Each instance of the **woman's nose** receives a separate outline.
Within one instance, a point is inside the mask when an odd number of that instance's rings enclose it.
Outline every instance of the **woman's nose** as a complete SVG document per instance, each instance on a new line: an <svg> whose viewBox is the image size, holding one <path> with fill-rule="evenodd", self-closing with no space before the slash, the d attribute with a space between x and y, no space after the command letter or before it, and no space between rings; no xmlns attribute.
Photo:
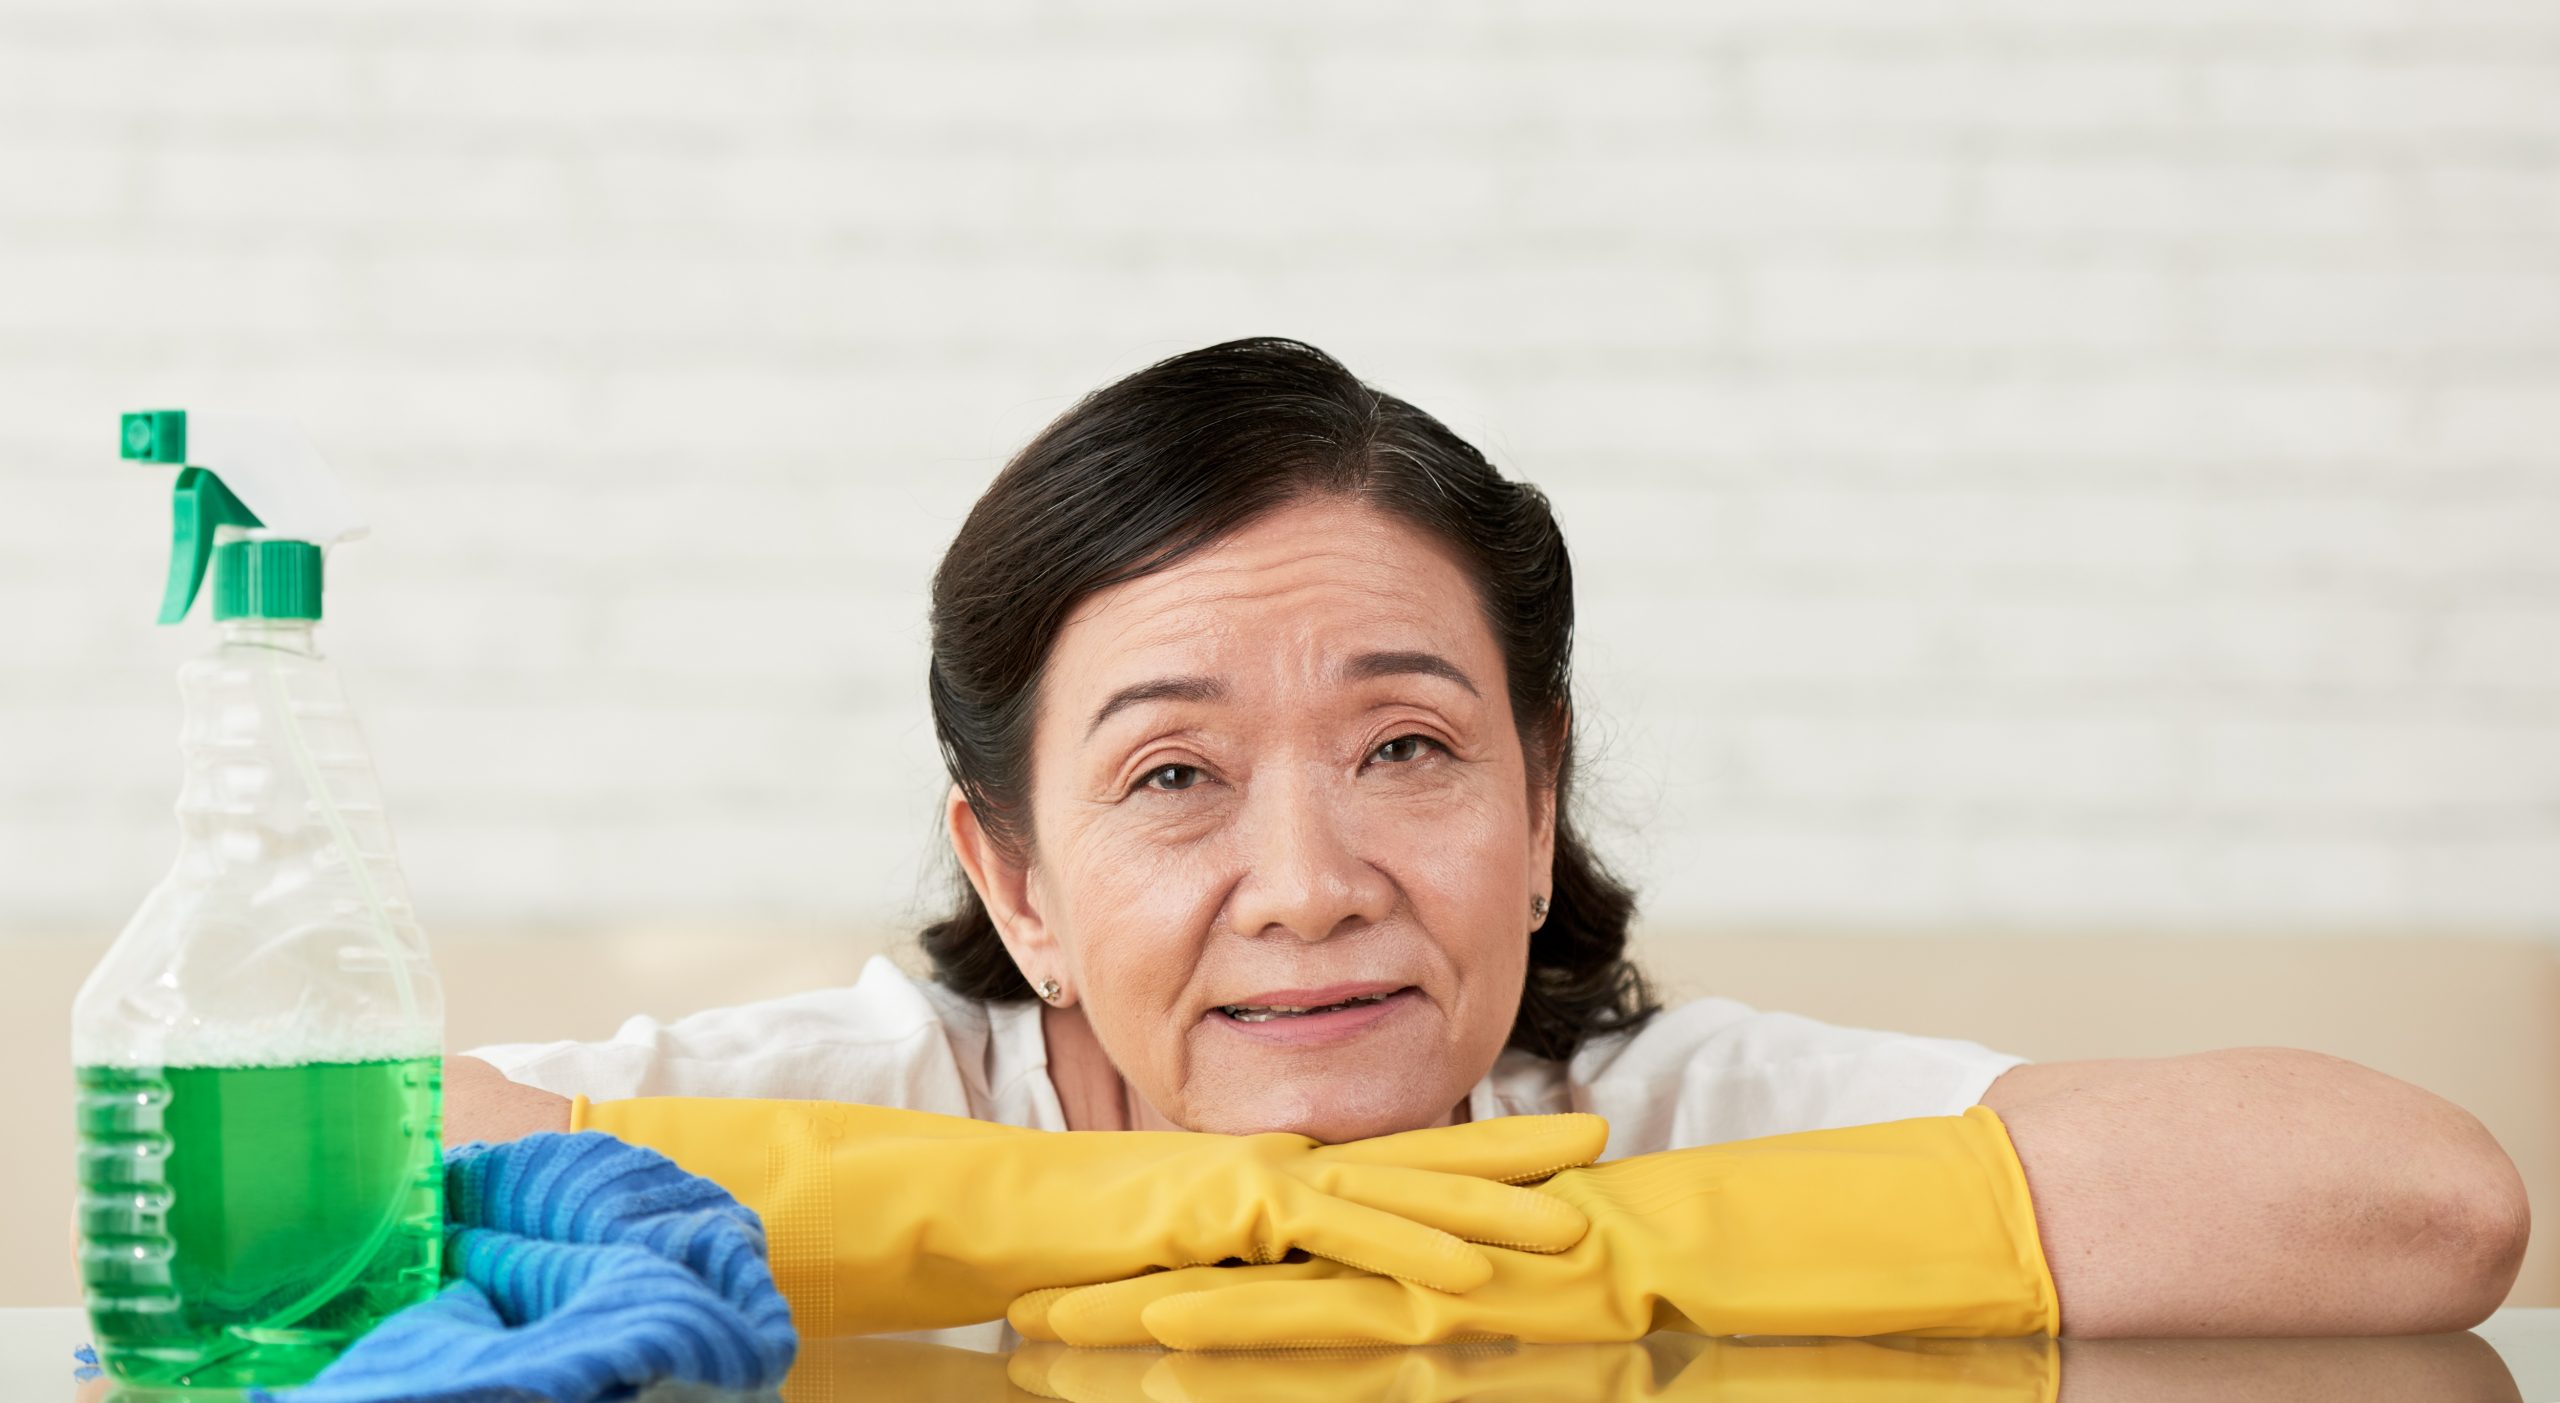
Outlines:
<svg viewBox="0 0 2560 1403"><path fill-rule="evenodd" d="M1395 901L1394 883L1360 852L1344 797L1320 780L1295 777L1285 782L1258 784L1240 814L1238 854L1243 870L1233 890L1227 915L1229 927L1247 936L1288 935L1307 941L1320 941L1386 918Z"/></svg>

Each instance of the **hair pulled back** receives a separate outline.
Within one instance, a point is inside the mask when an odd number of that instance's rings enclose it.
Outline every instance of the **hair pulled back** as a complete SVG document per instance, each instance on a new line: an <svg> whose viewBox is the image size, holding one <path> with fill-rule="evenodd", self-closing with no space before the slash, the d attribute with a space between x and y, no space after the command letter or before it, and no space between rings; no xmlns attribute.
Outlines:
<svg viewBox="0 0 2560 1403"><path fill-rule="evenodd" d="M1043 670L1063 622L1086 595L1164 568L1283 505L1315 497L1348 496L1427 532L1451 547L1471 581L1506 664L1508 694L1533 783L1556 790L1553 889L1548 917L1530 941L1528 975L1508 1046L1564 1058L1591 1035L1640 1024L1656 1009L1646 980L1624 954L1634 895L1597 860L1577 828L1569 672L1574 610L1569 556L1546 497L1534 486L1505 480L1472 446L1415 406L1370 388L1321 350L1287 339L1253 337L1175 355L1084 397L1017 453L979 499L935 570L931 602L930 702L944 763L982 828L1015 861L1031 859L1030 744ZM939 982L961 994L994 1002L1033 998L974 888L958 874L952 910L920 933Z"/></svg>

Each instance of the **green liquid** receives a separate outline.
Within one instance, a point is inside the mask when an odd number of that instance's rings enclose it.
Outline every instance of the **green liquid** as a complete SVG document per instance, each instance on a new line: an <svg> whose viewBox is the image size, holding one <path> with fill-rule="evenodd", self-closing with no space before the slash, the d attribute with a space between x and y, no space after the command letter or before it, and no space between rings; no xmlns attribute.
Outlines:
<svg viewBox="0 0 2560 1403"><path fill-rule="evenodd" d="M281 1386L306 1380L380 1319L438 1290L441 1247L440 1060L428 1057L374 1062L146 1070L94 1067L78 1070L80 1258L89 1311L102 1364L117 1377L133 1383L220 1387Z"/></svg>

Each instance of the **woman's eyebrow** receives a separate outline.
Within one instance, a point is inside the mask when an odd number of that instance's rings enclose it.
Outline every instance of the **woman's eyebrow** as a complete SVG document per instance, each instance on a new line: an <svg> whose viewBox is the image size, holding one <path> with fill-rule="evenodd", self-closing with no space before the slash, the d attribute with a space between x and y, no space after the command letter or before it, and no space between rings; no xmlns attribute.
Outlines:
<svg viewBox="0 0 2560 1403"><path fill-rule="evenodd" d="M1465 672L1441 656L1426 651L1378 651L1356 655L1345 665L1344 672L1346 680L1359 681L1398 675L1426 675L1440 677L1462 686L1472 695L1481 695Z"/></svg>
<svg viewBox="0 0 2560 1403"><path fill-rule="evenodd" d="M1226 692L1223 683L1213 678L1194 676L1175 676L1155 679L1125 687L1116 692L1098 709L1088 726L1087 739L1113 714L1128 707L1155 700L1178 700L1196 702L1216 702L1224 699Z"/></svg>
<svg viewBox="0 0 2560 1403"><path fill-rule="evenodd" d="M1206 703L1224 701L1227 689L1219 679L1200 676L1169 676L1127 686L1113 693L1094 714L1087 728L1088 740L1110 716L1126 708L1151 701L1172 700ZM1441 656L1423 651L1374 651L1353 656L1341 670L1346 681L1362 681L1398 675L1428 675L1450 680L1475 695L1481 694L1464 671Z"/></svg>

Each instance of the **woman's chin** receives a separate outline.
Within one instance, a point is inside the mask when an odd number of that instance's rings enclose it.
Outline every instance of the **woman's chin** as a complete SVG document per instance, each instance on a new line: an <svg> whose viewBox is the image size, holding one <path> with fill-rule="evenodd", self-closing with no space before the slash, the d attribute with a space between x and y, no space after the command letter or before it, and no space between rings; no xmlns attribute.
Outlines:
<svg viewBox="0 0 2560 1403"><path fill-rule="evenodd" d="M1291 1027L1275 1038L1268 1027L1236 1027L1214 1021L1226 1016L1212 1013L1191 1041L1184 1114L1173 1118L1194 1130L1233 1134L1288 1132L1334 1143L1445 1124L1483 1069L1460 1075L1437 1007L1409 992L1386 1017L1362 1018L1362 1025L1307 1038Z"/></svg>
<svg viewBox="0 0 2560 1403"><path fill-rule="evenodd" d="M1301 1134L1326 1143L1339 1143L1450 1123L1470 1084L1420 1071L1409 1063L1400 1068L1342 1072L1327 1076L1266 1077L1250 1081L1232 1080L1220 1093L1195 1099L1202 1110L1176 1119L1191 1130L1238 1135L1277 1132Z"/></svg>
<svg viewBox="0 0 2560 1403"><path fill-rule="evenodd" d="M1447 1123L1455 1100L1448 1103L1401 1108L1366 1105L1273 1108L1267 1111L1250 1108L1234 1109L1188 1126L1192 1130L1237 1135L1279 1132L1303 1135L1323 1143L1343 1143Z"/></svg>

